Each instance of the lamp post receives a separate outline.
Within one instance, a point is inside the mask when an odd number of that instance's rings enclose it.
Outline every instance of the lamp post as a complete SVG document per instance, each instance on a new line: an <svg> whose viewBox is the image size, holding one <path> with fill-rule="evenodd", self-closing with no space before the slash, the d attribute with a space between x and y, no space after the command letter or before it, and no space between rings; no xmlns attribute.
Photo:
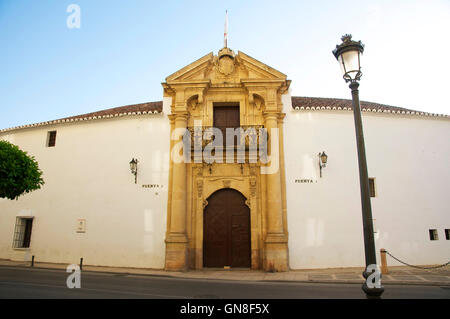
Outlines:
<svg viewBox="0 0 450 319"><path fill-rule="evenodd" d="M377 267L372 215L369 187L369 183L363 131L359 98L359 81L362 75L360 61L365 46L359 41L352 41L352 36L346 34L341 38L342 43L336 46L333 52L341 67L343 73L343 77L346 82L350 82L349 86L352 94L352 104L354 115L359 168L361 198L364 240L366 266L363 275L366 280L363 285L362 288L368 298L379 298L383 292L384 288L379 280L375 286L371 284L367 285L367 279Z"/></svg>

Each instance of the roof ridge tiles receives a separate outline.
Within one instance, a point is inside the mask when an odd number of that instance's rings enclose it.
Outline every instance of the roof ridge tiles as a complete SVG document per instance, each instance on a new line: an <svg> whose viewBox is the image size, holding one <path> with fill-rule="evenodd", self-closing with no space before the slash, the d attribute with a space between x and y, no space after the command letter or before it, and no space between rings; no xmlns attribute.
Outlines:
<svg viewBox="0 0 450 319"><path fill-rule="evenodd" d="M117 117L156 114L162 113L162 101L154 101L128 105L106 109L78 115L37 123L17 126L12 128L0 129L0 133L3 132L33 127L62 123L84 121L94 120ZM312 110L316 111L331 110L352 110L352 101L347 99L330 98L322 97L313 97L291 96L293 110ZM365 112L379 113L402 114L431 117L450 118L450 115L425 112L421 111L366 101L360 101L361 109Z"/></svg>
<svg viewBox="0 0 450 319"><path fill-rule="evenodd" d="M335 98L313 97L292 96L292 107L296 110L323 110L322 105L328 105L325 109L340 110L352 110L352 100ZM360 103L362 111L368 112L400 114L417 115L435 117L450 117L449 115L424 112L405 108L372 102L366 101L361 101Z"/></svg>

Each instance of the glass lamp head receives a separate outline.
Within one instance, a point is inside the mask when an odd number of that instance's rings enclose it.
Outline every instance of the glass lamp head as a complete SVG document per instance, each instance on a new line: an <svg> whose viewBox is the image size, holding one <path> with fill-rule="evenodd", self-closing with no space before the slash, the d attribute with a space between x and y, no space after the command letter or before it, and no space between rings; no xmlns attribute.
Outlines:
<svg viewBox="0 0 450 319"><path fill-rule="evenodd" d="M337 45L333 52L334 55L338 61L342 71L344 80L347 82L359 81L362 75L361 68L361 56L364 51L364 45L359 41L353 41L351 35L347 34L341 38L342 42L341 44Z"/></svg>

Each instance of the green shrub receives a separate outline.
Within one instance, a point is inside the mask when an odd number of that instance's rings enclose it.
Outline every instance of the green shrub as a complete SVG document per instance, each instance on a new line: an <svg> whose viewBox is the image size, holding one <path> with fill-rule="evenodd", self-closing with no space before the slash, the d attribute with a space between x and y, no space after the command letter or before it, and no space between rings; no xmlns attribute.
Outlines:
<svg viewBox="0 0 450 319"><path fill-rule="evenodd" d="M39 168L37 163L33 156L30 156L25 152L21 150L16 146L6 141L0 141L0 198L16 199L23 194L38 189L40 189L44 182L42 178L42 172Z"/></svg>

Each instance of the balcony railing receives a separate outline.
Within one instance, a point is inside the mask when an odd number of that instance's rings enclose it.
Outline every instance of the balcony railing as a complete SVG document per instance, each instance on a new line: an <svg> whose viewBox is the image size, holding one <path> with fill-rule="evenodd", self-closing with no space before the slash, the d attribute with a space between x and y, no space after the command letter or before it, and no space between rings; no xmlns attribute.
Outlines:
<svg viewBox="0 0 450 319"><path fill-rule="evenodd" d="M265 134L264 125L246 125L235 128L216 128L209 126L187 127L190 137L190 142L192 151L195 148L203 150L207 145L215 141L214 147L223 147L223 149L233 148L232 149L244 148L248 150L250 146L256 146L266 145L266 141L263 140ZM227 131L231 130L232 135L229 137L231 144L230 146L227 140ZM222 138L222 143L220 140L220 135Z"/></svg>
<svg viewBox="0 0 450 319"><path fill-rule="evenodd" d="M224 159L227 155L227 162L231 153L236 162L242 163L247 161L255 162L259 152L265 153L267 149L267 133L263 125L245 125L238 128L216 128L208 126L188 127L186 134L190 135L185 137L185 141L190 141L190 146L192 159L202 157L206 162L209 154L205 149L208 145L209 150L213 150L211 155L216 156L221 151ZM227 142L227 133L230 134Z"/></svg>

